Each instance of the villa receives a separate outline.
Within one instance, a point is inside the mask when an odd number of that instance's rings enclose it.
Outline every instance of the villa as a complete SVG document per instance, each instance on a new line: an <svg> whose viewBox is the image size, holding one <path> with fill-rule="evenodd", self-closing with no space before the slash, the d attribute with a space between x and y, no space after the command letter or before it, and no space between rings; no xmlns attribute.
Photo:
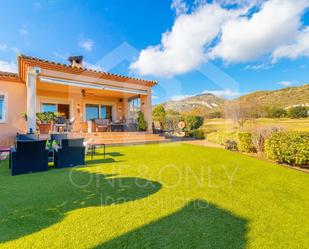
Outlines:
<svg viewBox="0 0 309 249"><path fill-rule="evenodd" d="M62 64L33 57L22 55L18 55L18 73L14 73L0 72L0 138L2 145L8 145L12 144L17 133L24 133L37 130L37 125L36 114L39 112L58 112L63 114L67 120L73 120L72 133L88 133L92 131L90 126L89 120L98 119L107 119L114 124L122 124L136 121L138 111L142 111L148 126L148 133L152 133L152 118L151 114L152 106L151 96L152 88L158 82L134 78L103 72L83 68L83 56L70 56L68 64ZM26 112L26 118L21 115Z"/></svg>

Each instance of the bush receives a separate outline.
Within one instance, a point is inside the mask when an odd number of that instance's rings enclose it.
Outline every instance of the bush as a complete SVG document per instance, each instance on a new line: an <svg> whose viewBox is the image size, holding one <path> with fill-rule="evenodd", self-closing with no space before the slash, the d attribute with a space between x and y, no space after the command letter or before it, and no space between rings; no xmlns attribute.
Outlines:
<svg viewBox="0 0 309 249"><path fill-rule="evenodd" d="M142 131L146 131L148 126L146 121L145 120L143 112L139 111L138 114L137 122L138 124L138 130Z"/></svg>
<svg viewBox="0 0 309 249"><path fill-rule="evenodd" d="M185 117L185 121L187 130L190 131L195 130L199 128L203 125L204 119L202 116L188 115L186 116Z"/></svg>
<svg viewBox="0 0 309 249"><path fill-rule="evenodd" d="M190 137L193 137L197 139L205 139L205 132L202 130L193 130L195 131L190 131L189 134Z"/></svg>
<svg viewBox="0 0 309 249"><path fill-rule="evenodd" d="M239 132L238 135L238 146L237 146L240 151L245 152L251 152L255 149L254 148L252 141L252 134L249 132Z"/></svg>
<svg viewBox="0 0 309 249"><path fill-rule="evenodd" d="M264 151L265 140L271 136L274 132L278 132L281 131L281 128L275 127L260 127L262 128L258 128L252 131L252 142L254 147L257 152L263 153Z"/></svg>
<svg viewBox="0 0 309 249"><path fill-rule="evenodd" d="M279 132L278 133L274 133L266 140L265 145L265 150L267 157L278 162L283 163L287 163L293 165L309 165L309 132Z"/></svg>
<svg viewBox="0 0 309 249"><path fill-rule="evenodd" d="M271 118L282 118L287 116L287 111L285 109L276 107L271 107L273 108L270 108L268 112L268 116Z"/></svg>
<svg viewBox="0 0 309 249"><path fill-rule="evenodd" d="M288 117L297 119L298 118L304 118L308 117L308 111L306 107L300 106L295 106L297 107L293 107L288 110Z"/></svg>
<svg viewBox="0 0 309 249"><path fill-rule="evenodd" d="M155 107L152 112L153 120L156 121L160 121L158 122L163 123L165 119L166 115L166 112L163 105L159 105Z"/></svg>
<svg viewBox="0 0 309 249"><path fill-rule="evenodd" d="M217 132L212 132L207 135L207 139L208 141L216 143L221 145L225 145L226 141L231 140L236 142L237 140L238 142L238 136L237 132L234 132L221 130Z"/></svg>

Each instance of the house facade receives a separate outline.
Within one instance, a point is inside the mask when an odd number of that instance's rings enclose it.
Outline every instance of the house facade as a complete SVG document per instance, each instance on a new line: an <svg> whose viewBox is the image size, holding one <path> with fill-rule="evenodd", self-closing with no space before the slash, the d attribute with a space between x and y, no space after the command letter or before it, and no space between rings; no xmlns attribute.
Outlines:
<svg viewBox="0 0 309 249"><path fill-rule="evenodd" d="M47 111L63 113L67 119L74 119L73 132L89 132L88 121L96 118L109 119L114 123L125 122L136 120L138 111L142 111L148 126L148 131L151 132L152 126L152 103L151 99L152 89L156 82L97 71L84 68L81 56L69 57L69 64L62 64L24 55L18 55L18 73L14 74L12 73L0 72L0 145L9 145L13 143L16 133L23 133L37 130L36 117L36 112L47 112ZM23 113L27 113L27 120L23 117Z"/></svg>

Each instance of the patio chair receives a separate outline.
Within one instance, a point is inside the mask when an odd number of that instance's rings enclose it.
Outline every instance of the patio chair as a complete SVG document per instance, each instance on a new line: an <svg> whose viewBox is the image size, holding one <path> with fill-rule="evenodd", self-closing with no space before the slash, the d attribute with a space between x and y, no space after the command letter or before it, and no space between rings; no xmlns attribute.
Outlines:
<svg viewBox="0 0 309 249"><path fill-rule="evenodd" d="M97 133L98 132L105 132L109 130L110 126L109 123L110 125L110 119L106 119L96 118L98 119L94 119L94 121Z"/></svg>
<svg viewBox="0 0 309 249"><path fill-rule="evenodd" d="M46 150L46 140L29 141L25 140L23 141L17 140L17 144L16 149L12 148L11 151L11 156L10 160L11 166L11 174L16 175L34 172L47 171L48 169L48 150Z"/></svg>
<svg viewBox="0 0 309 249"><path fill-rule="evenodd" d="M66 129L66 131L70 132L73 131L73 127L75 122L75 118L74 117L69 120L67 120Z"/></svg>
<svg viewBox="0 0 309 249"><path fill-rule="evenodd" d="M56 118L54 126L56 131L59 132L60 130L65 131L67 130L67 119L65 117L61 116Z"/></svg>
<svg viewBox="0 0 309 249"><path fill-rule="evenodd" d="M62 139L61 143L61 147L57 150L54 151L54 164L56 168L62 168L75 166L80 165L84 165L85 163L85 146L83 145L84 139L82 138L78 138L76 139Z"/></svg>
<svg viewBox="0 0 309 249"><path fill-rule="evenodd" d="M162 128L161 122L157 121L154 121L153 124L153 132L156 134L160 134L164 132L164 130Z"/></svg>

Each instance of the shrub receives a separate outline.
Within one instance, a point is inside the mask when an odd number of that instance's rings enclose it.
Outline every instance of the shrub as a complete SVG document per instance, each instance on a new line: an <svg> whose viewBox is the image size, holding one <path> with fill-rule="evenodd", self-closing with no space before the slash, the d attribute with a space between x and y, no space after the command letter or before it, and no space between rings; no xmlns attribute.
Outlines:
<svg viewBox="0 0 309 249"><path fill-rule="evenodd" d="M153 119L154 121L158 121L162 123L163 123L166 116L166 112L163 105L159 105L155 107L152 112Z"/></svg>
<svg viewBox="0 0 309 249"><path fill-rule="evenodd" d="M238 141L238 137L237 132L234 132L221 130L217 132L212 132L207 135L207 139L208 141L216 143L221 145L225 145L225 144L227 140L232 140L236 142Z"/></svg>
<svg viewBox="0 0 309 249"><path fill-rule="evenodd" d="M190 131L189 134L190 137L193 137L197 139L205 139L205 134L204 130L199 129L199 130Z"/></svg>
<svg viewBox="0 0 309 249"><path fill-rule="evenodd" d="M199 128L203 125L204 119L202 116L188 115L186 116L185 117L185 121L187 130L190 131L195 130Z"/></svg>
<svg viewBox="0 0 309 249"><path fill-rule="evenodd" d="M274 132L278 132L281 131L281 128L277 127L260 127L262 128L258 128L252 131L252 141L253 145L257 152L261 152L260 153L264 152L264 150L265 140L271 136Z"/></svg>
<svg viewBox="0 0 309 249"><path fill-rule="evenodd" d="M251 152L255 149L254 148L252 141L252 136L250 132L239 132L238 135L238 146L237 146L240 151L245 152Z"/></svg>
<svg viewBox="0 0 309 249"><path fill-rule="evenodd" d="M270 108L268 112L268 116L271 118L282 118L287 116L287 111L285 109L276 107L271 107L273 108Z"/></svg>
<svg viewBox="0 0 309 249"><path fill-rule="evenodd" d="M146 121L145 120L143 112L139 111L138 114L137 122L138 124L138 130L142 131L146 131L148 126Z"/></svg>
<svg viewBox="0 0 309 249"><path fill-rule="evenodd" d="M288 117L297 119L298 118L304 118L308 117L308 111L306 107L300 106L295 106L297 107L293 107L288 110Z"/></svg>
<svg viewBox="0 0 309 249"><path fill-rule="evenodd" d="M309 132L277 132L279 133L274 133L266 140L265 145L265 150L267 157L278 162L283 163L287 163L293 165L309 165Z"/></svg>

